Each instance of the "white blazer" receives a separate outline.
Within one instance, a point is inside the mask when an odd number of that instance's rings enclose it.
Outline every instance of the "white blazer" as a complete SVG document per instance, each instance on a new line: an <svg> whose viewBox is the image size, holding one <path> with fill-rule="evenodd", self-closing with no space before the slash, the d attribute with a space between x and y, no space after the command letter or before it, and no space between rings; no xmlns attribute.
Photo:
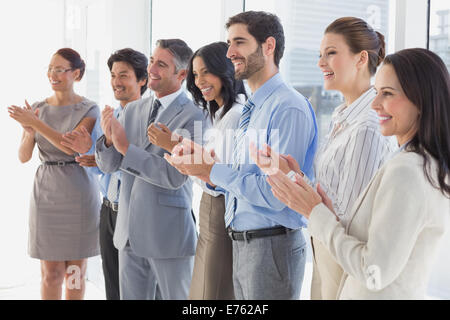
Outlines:
<svg viewBox="0 0 450 320"><path fill-rule="evenodd" d="M310 234L326 247L344 271L340 280L340 285L336 299L424 299L434 258L445 230L446 222L450 214L450 200L430 184L423 171L423 158L415 153L403 151L397 154L380 169L356 201L351 211L351 216L347 227L342 226L325 205L320 204L312 210L308 226ZM432 175L437 176L436 160L431 160Z"/></svg>

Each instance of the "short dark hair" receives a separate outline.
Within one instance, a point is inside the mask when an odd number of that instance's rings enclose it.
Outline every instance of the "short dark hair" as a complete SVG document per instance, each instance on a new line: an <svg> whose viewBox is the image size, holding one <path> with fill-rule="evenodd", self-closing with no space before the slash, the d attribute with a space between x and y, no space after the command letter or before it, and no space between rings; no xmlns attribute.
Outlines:
<svg viewBox="0 0 450 320"><path fill-rule="evenodd" d="M450 164L450 110L449 106L450 96L450 76L445 64L439 56L431 51L420 48L412 48L399 51L386 57L383 65L391 65L407 98L417 107L420 113L418 130L415 135L407 145L405 150L414 152L422 156L424 160L423 170L430 183L441 191L445 195L450 198L450 185L448 181ZM438 161L438 186L432 181L429 164L429 154Z"/></svg>
<svg viewBox="0 0 450 320"><path fill-rule="evenodd" d="M169 50L174 57L174 61L176 69L175 72L177 72L183 69L187 69L189 61L193 53L191 49L183 40L179 39L161 39L156 41L156 46L158 47Z"/></svg>
<svg viewBox="0 0 450 320"><path fill-rule="evenodd" d="M225 42L215 42L202 47L195 52L190 60L186 82L188 91L191 93L196 104L202 105L205 110L208 110L208 102L204 99L200 90L195 84L195 80L193 72L193 61L195 57L201 57L203 60L207 70L212 74L220 78L222 86L220 94L224 102L224 111L221 116L221 118L230 110L237 99L237 94L243 94L247 97L246 91L242 80L236 80L234 76L234 67L230 59L226 57L228 46ZM209 103L209 111L211 119L213 119L215 112L220 108L214 100Z"/></svg>
<svg viewBox="0 0 450 320"><path fill-rule="evenodd" d="M74 70L78 69L80 70L80 74L77 80L81 80L84 74L86 65L85 64L84 60L83 60L78 52L71 48L61 48L53 55L58 55L62 57L66 60L69 61L71 69Z"/></svg>
<svg viewBox="0 0 450 320"><path fill-rule="evenodd" d="M262 11L245 11L229 18L228 22L226 24L226 29L235 24L242 24L246 25L249 33L255 38L259 45L260 45L266 41L268 37L274 37L276 41L274 56L274 64L278 67L284 52L285 46L285 42L284 31L279 18L276 15Z"/></svg>
<svg viewBox="0 0 450 320"><path fill-rule="evenodd" d="M385 56L385 44L384 37L380 32L376 31L365 21L359 18L351 17L342 17L332 22L325 30L325 34L330 33L338 34L343 36L352 53L356 54L364 50L368 52L369 59L368 64L369 71L372 76L375 74L378 66L383 60Z"/></svg>
<svg viewBox="0 0 450 320"><path fill-rule="evenodd" d="M125 48L120 50L115 51L109 58L107 62L110 72L115 61L116 62L124 62L131 66L134 71L137 81L146 80L144 85L141 88L141 95L143 95L147 89L148 75L147 68L148 64L148 60L146 56L142 53L133 49L129 48Z"/></svg>

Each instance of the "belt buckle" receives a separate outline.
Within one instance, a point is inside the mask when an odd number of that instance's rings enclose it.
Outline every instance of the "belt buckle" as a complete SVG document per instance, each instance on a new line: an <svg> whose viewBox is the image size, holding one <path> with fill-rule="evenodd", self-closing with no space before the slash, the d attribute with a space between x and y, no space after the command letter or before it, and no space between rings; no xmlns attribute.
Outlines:
<svg viewBox="0 0 450 320"><path fill-rule="evenodd" d="M111 206L112 210L117 212L118 210L118 203L113 203L115 202L111 203Z"/></svg>
<svg viewBox="0 0 450 320"><path fill-rule="evenodd" d="M57 161L57 166L59 166L60 167L65 165L65 162L63 161Z"/></svg>
<svg viewBox="0 0 450 320"><path fill-rule="evenodd" d="M234 239L233 234L233 230L230 228L229 227L228 234L231 239L231 240L235 241L237 239Z"/></svg>

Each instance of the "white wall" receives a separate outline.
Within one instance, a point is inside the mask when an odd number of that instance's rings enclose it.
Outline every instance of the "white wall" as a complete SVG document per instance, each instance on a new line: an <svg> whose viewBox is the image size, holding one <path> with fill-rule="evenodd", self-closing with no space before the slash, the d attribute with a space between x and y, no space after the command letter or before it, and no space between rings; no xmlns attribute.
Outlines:
<svg viewBox="0 0 450 320"><path fill-rule="evenodd" d="M396 0L395 38L395 51L398 51L402 49L417 47L426 48L427 36L427 0Z"/></svg>
<svg viewBox="0 0 450 320"><path fill-rule="evenodd" d="M64 26L63 1L55 0L42 0L38 1L20 0L13 1L0 1L0 24L2 47L0 51L0 67L2 74L0 81L1 92L0 97L1 110L0 115L0 134L2 155L0 159L0 202L2 206L0 213L0 288L22 283L31 276L30 271L39 274L38 264L27 257L28 221L28 208L34 174L39 161L35 150L33 160L26 164L20 164L17 155L18 147L22 132L20 125L9 117L6 107L12 104L23 105L26 98L31 103L50 95L51 92L46 73L51 54L63 45L64 35L62 25Z"/></svg>

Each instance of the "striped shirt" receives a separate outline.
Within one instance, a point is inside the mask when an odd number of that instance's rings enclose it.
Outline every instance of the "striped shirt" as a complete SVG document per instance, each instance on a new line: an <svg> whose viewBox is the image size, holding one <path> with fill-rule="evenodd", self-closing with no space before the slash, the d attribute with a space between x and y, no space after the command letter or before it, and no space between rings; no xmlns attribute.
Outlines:
<svg viewBox="0 0 450 320"><path fill-rule="evenodd" d="M375 90L371 87L349 106L347 108L345 103L336 108L333 113L329 131L321 145L316 157L315 164L316 179L333 202L333 206L341 222L345 226L349 219L348 214L354 202L367 185L375 173L397 148L394 137L384 137L379 130L379 120L375 111L371 109L371 104L376 95Z"/></svg>

